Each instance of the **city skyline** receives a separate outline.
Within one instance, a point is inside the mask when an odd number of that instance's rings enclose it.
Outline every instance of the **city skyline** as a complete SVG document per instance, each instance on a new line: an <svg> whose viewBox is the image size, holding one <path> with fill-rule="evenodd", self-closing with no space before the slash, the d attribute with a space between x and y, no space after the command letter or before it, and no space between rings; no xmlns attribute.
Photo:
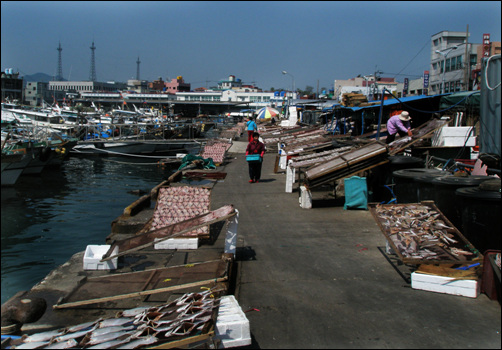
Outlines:
<svg viewBox="0 0 502 350"><path fill-rule="evenodd" d="M26 2L2 1L2 42L1 69L12 68L25 76L43 72L55 77L58 73L58 46L61 42L62 72L64 80L88 80L91 67L91 44L95 45L95 66L97 81L125 81L136 78L137 60L141 61L141 79L151 81L161 78L166 81L181 76L194 88L213 86L232 75L248 84L254 84L263 89L304 89L308 86L331 89L334 79L348 79L360 75L370 75L375 73L401 81L406 77L417 80L425 70L430 70L430 37L443 30L465 32L469 24L469 43L481 43L483 33L490 33L492 41L500 41L501 23L500 2L491 1L461 2L392 2L383 8L378 2L154 2L129 3L103 2Z"/></svg>

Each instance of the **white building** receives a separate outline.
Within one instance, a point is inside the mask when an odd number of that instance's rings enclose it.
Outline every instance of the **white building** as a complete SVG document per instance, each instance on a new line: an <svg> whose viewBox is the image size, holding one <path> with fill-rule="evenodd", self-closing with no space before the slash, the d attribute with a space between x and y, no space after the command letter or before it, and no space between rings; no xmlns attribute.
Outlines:
<svg viewBox="0 0 502 350"><path fill-rule="evenodd" d="M127 88L127 85L123 83L113 82L104 82L82 81L49 81L49 88L50 90L70 92L77 92L75 93L84 92L107 91L112 91L123 90Z"/></svg>
<svg viewBox="0 0 502 350"><path fill-rule="evenodd" d="M477 49L480 44L466 43L468 38L465 32L442 31L431 36L431 63L429 83L429 95L436 94L463 91L468 90L469 68L476 64L477 56ZM444 90L443 87L443 80L444 82Z"/></svg>

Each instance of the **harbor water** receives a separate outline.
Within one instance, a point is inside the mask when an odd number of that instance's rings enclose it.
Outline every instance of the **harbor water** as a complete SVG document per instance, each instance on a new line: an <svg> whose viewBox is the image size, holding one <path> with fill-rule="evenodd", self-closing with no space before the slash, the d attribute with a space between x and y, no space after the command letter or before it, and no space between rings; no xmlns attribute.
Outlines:
<svg viewBox="0 0 502 350"><path fill-rule="evenodd" d="M86 246L106 244L104 239L111 233L111 222L123 212L124 208L140 197L136 190L148 192L162 181L168 178L179 165L161 168L156 159L115 157L100 157L80 158L76 157L68 159L59 170L46 170L39 176L22 176L15 187L1 188L1 294L2 304L19 291L29 290L51 271L68 260L73 254L85 250Z"/></svg>

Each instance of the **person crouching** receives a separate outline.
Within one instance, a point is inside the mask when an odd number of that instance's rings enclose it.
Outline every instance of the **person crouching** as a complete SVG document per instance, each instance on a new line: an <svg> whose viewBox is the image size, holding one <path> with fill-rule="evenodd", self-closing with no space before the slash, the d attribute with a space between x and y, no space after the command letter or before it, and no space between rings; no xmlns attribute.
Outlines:
<svg viewBox="0 0 502 350"><path fill-rule="evenodd" d="M395 140L396 134L399 134L400 137L403 137L407 135L410 137L412 136L410 117L408 111L403 111L401 114L392 116L387 123L387 129L388 135L386 139L386 144L389 144Z"/></svg>

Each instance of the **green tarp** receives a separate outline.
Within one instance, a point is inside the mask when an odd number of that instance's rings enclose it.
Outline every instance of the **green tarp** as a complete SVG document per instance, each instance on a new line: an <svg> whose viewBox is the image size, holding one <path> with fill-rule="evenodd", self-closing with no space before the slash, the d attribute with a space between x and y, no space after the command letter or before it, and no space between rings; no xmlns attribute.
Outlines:
<svg viewBox="0 0 502 350"><path fill-rule="evenodd" d="M199 156L191 155L192 154L188 154L182 159L182 163L178 170L180 170L186 167L196 160L202 160L203 165L203 169L216 169L216 167L214 163L212 158L209 158L205 159Z"/></svg>
<svg viewBox="0 0 502 350"><path fill-rule="evenodd" d="M464 92L454 93L450 95L441 97L440 102L440 109L446 109L454 106L457 107L462 108L466 107L471 108L478 108L479 110L480 104L480 91L468 91Z"/></svg>

